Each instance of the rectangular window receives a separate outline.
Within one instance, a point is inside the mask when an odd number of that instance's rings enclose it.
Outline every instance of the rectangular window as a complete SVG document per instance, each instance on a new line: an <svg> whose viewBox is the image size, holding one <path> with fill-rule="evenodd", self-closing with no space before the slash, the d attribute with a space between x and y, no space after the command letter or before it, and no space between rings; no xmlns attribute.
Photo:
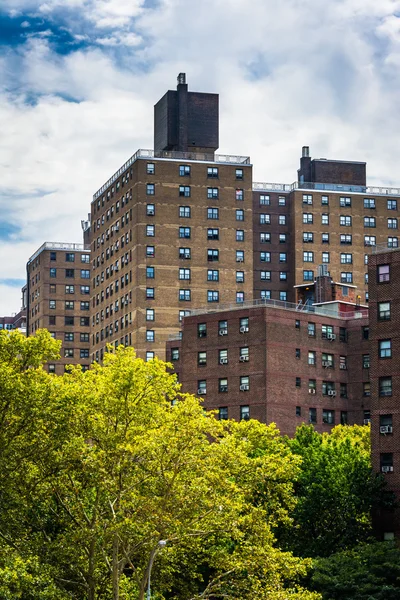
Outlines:
<svg viewBox="0 0 400 600"><path fill-rule="evenodd" d="M81 262L84 263L89 264L90 262L90 254L81 254Z"/></svg>
<svg viewBox="0 0 400 600"><path fill-rule="evenodd" d="M386 283L390 281L390 266L388 265L379 265L378 268L378 283Z"/></svg>
<svg viewBox="0 0 400 600"><path fill-rule="evenodd" d="M90 286L81 285L80 288L80 292L82 295L86 295L90 294Z"/></svg>
<svg viewBox="0 0 400 600"><path fill-rule="evenodd" d="M270 281L271 279L271 271L261 271L260 274L260 280L263 281Z"/></svg>
<svg viewBox="0 0 400 600"><path fill-rule="evenodd" d="M220 320L218 323L218 332L220 336L229 334L228 333L228 321L226 320Z"/></svg>
<svg viewBox="0 0 400 600"><path fill-rule="evenodd" d="M179 360L179 354L180 356L179 348L171 348L171 359L172 361L176 361Z"/></svg>
<svg viewBox="0 0 400 600"><path fill-rule="evenodd" d="M236 221L244 221L244 210L236 210Z"/></svg>
<svg viewBox="0 0 400 600"><path fill-rule="evenodd" d="M68 251L65 255L65 258L66 262L75 262L75 254L73 253L68 253Z"/></svg>
<svg viewBox="0 0 400 600"><path fill-rule="evenodd" d="M236 303L243 303L245 299L245 295L244 292L240 291L238 292L236 292Z"/></svg>
<svg viewBox="0 0 400 600"><path fill-rule="evenodd" d="M198 358L197 360L198 366L206 366L207 364L207 352L205 351L200 351L202 352L198 352Z"/></svg>
<svg viewBox="0 0 400 600"><path fill-rule="evenodd" d="M308 364L314 366L316 365L316 352L314 351L308 351Z"/></svg>
<svg viewBox="0 0 400 600"><path fill-rule="evenodd" d="M390 210L397 210L397 200L391 199L392 200L387 200L387 209Z"/></svg>
<svg viewBox="0 0 400 600"><path fill-rule="evenodd" d="M284 215L279 215L278 218L278 224L281 225L286 225L286 216Z"/></svg>
<svg viewBox="0 0 400 600"><path fill-rule="evenodd" d="M379 340L378 344L379 352L379 358L392 358L392 352L391 339L388 339L384 340Z"/></svg>
<svg viewBox="0 0 400 600"><path fill-rule="evenodd" d="M218 240L219 238L219 229L217 228L209 228L207 231L207 239L210 240Z"/></svg>
<svg viewBox="0 0 400 600"><path fill-rule="evenodd" d="M260 252L260 261L263 262L271 262L271 253L269 252Z"/></svg>
<svg viewBox="0 0 400 600"><path fill-rule="evenodd" d="M219 188L215 187L208 187L207 190L207 198L210 199L218 199L219 195Z"/></svg>
<svg viewBox="0 0 400 600"><path fill-rule="evenodd" d="M321 240L323 244L329 244L329 233L322 233Z"/></svg>
<svg viewBox="0 0 400 600"><path fill-rule="evenodd" d="M155 225L146 225L146 236L150 237L154 237L155 235Z"/></svg>
<svg viewBox="0 0 400 600"><path fill-rule="evenodd" d="M154 279L155 275L155 269L153 266L150 266L146 267L146 278L149 279Z"/></svg>
<svg viewBox="0 0 400 600"><path fill-rule="evenodd" d="M64 322L66 326L73 326L74 324L74 317L72 316L67 316L64 318Z"/></svg>
<svg viewBox="0 0 400 600"><path fill-rule="evenodd" d="M343 207L350 207L351 205L351 198L349 197L340 197L340 206Z"/></svg>
<svg viewBox="0 0 400 600"><path fill-rule="evenodd" d="M309 423L312 424L316 424L317 422L317 409L315 408L309 408Z"/></svg>
<svg viewBox="0 0 400 600"><path fill-rule="evenodd" d="M179 300L182 301L191 301L191 290L189 289L180 289L179 292Z"/></svg>
<svg viewBox="0 0 400 600"><path fill-rule="evenodd" d="M243 189L236 189L235 194L235 199L238 201L243 201L244 199L244 193Z"/></svg>
<svg viewBox="0 0 400 600"><path fill-rule="evenodd" d="M189 227L179 227L179 238L183 238L190 239L191 235L191 228Z"/></svg>
<svg viewBox="0 0 400 600"><path fill-rule="evenodd" d="M239 332L241 333L245 333L249 331L249 319L248 317L244 317L239 319Z"/></svg>
<svg viewBox="0 0 400 600"><path fill-rule="evenodd" d="M270 300L271 298L271 291L269 290L261 290L260 293L260 298L263 300Z"/></svg>
<svg viewBox="0 0 400 600"><path fill-rule="evenodd" d="M155 164L153 163L147 163L146 166L146 173L149 174L154 174L155 172Z"/></svg>
<svg viewBox="0 0 400 600"><path fill-rule="evenodd" d="M285 206L286 204L286 197L284 196L279 196L278 199L278 206Z"/></svg>
<svg viewBox="0 0 400 600"><path fill-rule="evenodd" d="M314 256L313 252L309 251L304 251L303 254L303 262L313 262L314 260Z"/></svg>
<svg viewBox="0 0 400 600"><path fill-rule="evenodd" d="M249 391L249 382L250 384L249 376L241 376L240 379L240 385L239 387L240 391Z"/></svg>
<svg viewBox="0 0 400 600"><path fill-rule="evenodd" d="M219 219L219 209L217 208L207 208L207 219L215 219L215 220Z"/></svg>
<svg viewBox="0 0 400 600"><path fill-rule="evenodd" d="M367 228L375 228L376 226L376 221L375 217L364 217L364 227Z"/></svg>
<svg viewBox="0 0 400 600"><path fill-rule="evenodd" d="M56 268L50 268L50 276L51 278L55 278L56 276Z"/></svg>
<svg viewBox="0 0 400 600"><path fill-rule="evenodd" d="M191 270L188 268L179 268L179 280L186 280L190 281L191 277Z"/></svg>
<svg viewBox="0 0 400 600"><path fill-rule="evenodd" d="M219 420L227 420L228 418L228 407L220 407L218 410L218 416Z"/></svg>
<svg viewBox="0 0 400 600"><path fill-rule="evenodd" d="M50 260L52 261L56 261L56 252L50 252Z"/></svg>
<svg viewBox="0 0 400 600"><path fill-rule="evenodd" d="M217 270L210 270L210 268L207 272L207 281L219 281L219 271Z"/></svg>
<svg viewBox="0 0 400 600"><path fill-rule="evenodd" d="M279 236L279 243L286 243L287 239L287 234L283 233L284 234L280 233Z"/></svg>
<svg viewBox="0 0 400 600"><path fill-rule="evenodd" d="M326 424L334 424L335 422L335 414L333 410L323 409L322 414L322 422Z"/></svg>
<svg viewBox="0 0 400 600"><path fill-rule="evenodd" d="M236 241L240 242L244 241L244 230L236 230Z"/></svg>
<svg viewBox="0 0 400 600"><path fill-rule="evenodd" d="M352 254L350 253L341 253L340 256L340 260L341 264L352 264L353 260L352 259Z"/></svg>
<svg viewBox="0 0 400 600"><path fill-rule="evenodd" d="M74 285L66 285L65 288L65 293L68 294L74 294Z"/></svg>
<svg viewBox="0 0 400 600"><path fill-rule="evenodd" d="M186 186L180 185L179 188L179 196L182 197L190 197L191 195L191 190L190 186Z"/></svg>
<svg viewBox="0 0 400 600"><path fill-rule="evenodd" d="M311 270L303 270L303 281L314 281L314 272Z"/></svg>
<svg viewBox="0 0 400 600"><path fill-rule="evenodd" d="M312 232L303 232L303 242L306 243L313 243L314 239L313 234Z"/></svg>
<svg viewBox="0 0 400 600"><path fill-rule="evenodd" d="M146 362L150 362L149 361L154 359L155 354L154 351L146 351Z"/></svg>
<svg viewBox="0 0 400 600"><path fill-rule="evenodd" d="M185 248L181 247L180 249L179 247L179 258L182 259L190 259L191 257L191 249L189 248Z"/></svg>
<svg viewBox="0 0 400 600"><path fill-rule="evenodd" d="M392 394L392 377L380 377L379 380L379 396L391 396Z"/></svg>
<svg viewBox="0 0 400 600"><path fill-rule="evenodd" d="M218 178L219 175L217 167L208 167L207 170L207 177L210 178Z"/></svg>
<svg viewBox="0 0 400 600"><path fill-rule="evenodd" d="M326 213L321 215L321 224L324 225L329 225L329 214Z"/></svg>
<svg viewBox="0 0 400 600"><path fill-rule="evenodd" d="M369 198L364 198L364 208L371 209L375 209L375 199Z"/></svg>
<svg viewBox="0 0 400 600"><path fill-rule="evenodd" d="M236 282L239 283L243 283L245 279L245 276L244 271L236 271Z"/></svg>
<svg viewBox="0 0 400 600"><path fill-rule="evenodd" d="M270 197L269 195L261 194L259 198L259 204L262 205L270 205Z"/></svg>
<svg viewBox="0 0 400 600"><path fill-rule="evenodd" d="M74 310L74 301L65 301L65 310Z"/></svg>
<svg viewBox="0 0 400 600"><path fill-rule="evenodd" d="M208 290L207 293L207 302L219 302L219 291L215 290Z"/></svg>
<svg viewBox="0 0 400 600"><path fill-rule="evenodd" d="M388 247L391 248L398 248L399 246L398 242L398 238L396 237L388 237Z"/></svg>
<svg viewBox="0 0 400 600"><path fill-rule="evenodd" d="M244 251L240 250L236 250L236 262L244 262Z"/></svg>
<svg viewBox="0 0 400 600"><path fill-rule="evenodd" d="M340 215L340 225L342 226L351 227L352 223L352 217L350 216L346 216Z"/></svg>
<svg viewBox="0 0 400 600"><path fill-rule="evenodd" d="M89 301L81 301L80 304L80 310L90 310L90 305Z"/></svg>
<svg viewBox="0 0 400 600"><path fill-rule="evenodd" d="M207 337L207 325L204 323L200 324L198 324L197 329L199 338Z"/></svg>
<svg viewBox="0 0 400 600"><path fill-rule="evenodd" d="M146 245L146 257L149 258L153 258L155 255L155 247L153 246L148 245L147 247Z"/></svg>
<svg viewBox="0 0 400 600"><path fill-rule="evenodd" d="M261 233L260 234L260 243L270 243L271 241L271 235L272 234L263 232Z"/></svg>
<svg viewBox="0 0 400 600"><path fill-rule="evenodd" d="M367 246L375 246L376 244L376 236L364 236L364 245Z"/></svg>
<svg viewBox="0 0 400 600"><path fill-rule="evenodd" d="M363 354L362 357L362 368L365 369L369 369L370 367L370 355L368 354Z"/></svg>
<svg viewBox="0 0 400 600"><path fill-rule="evenodd" d="M65 269L65 277L68 278L74 278L74 269Z"/></svg>
<svg viewBox="0 0 400 600"><path fill-rule="evenodd" d="M240 420L249 420L250 418L250 407L247 405L243 405L241 406L240 407Z"/></svg>
<svg viewBox="0 0 400 600"><path fill-rule="evenodd" d="M285 271L280 271L279 273L279 277L280 281L286 281L287 279L287 272Z"/></svg>
<svg viewBox="0 0 400 600"><path fill-rule="evenodd" d="M206 380L198 380L198 388L197 393L200 395L206 395L206 394L207 387Z"/></svg>
<svg viewBox="0 0 400 600"><path fill-rule="evenodd" d="M191 167L188 165L180 165L179 168L179 176L190 176L191 174Z"/></svg>
<svg viewBox="0 0 400 600"><path fill-rule="evenodd" d="M155 297L155 293L154 288L146 288L146 299L154 299Z"/></svg>
<svg viewBox="0 0 400 600"><path fill-rule="evenodd" d="M324 206L329 205L329 197L325 195L322 195L321 198L321 205Z"/></svg>
<svg viewBox="0 0 400 600"><path fill-rule="evenodd" d="M330 261L330 253L328 252L323 252L322 255L322 263L329 263Z"/></svg>
<svg viewBox="0 0 400 600"><path fill-rule="evenodd" d="M90 271L88 270L81 270L80 272L81 278L86 279L90 279Z"/></svg>
<svg viewBox="0 0 400 600"><path fill-rule="evenodd" d="M340 237L340 244L343 245L351 245L352 243L352 235L345 234L341 234Z"/></svg>
<svg viewBox="0 0 400 600"><path fill-rule="evenodd" d="M228 364L228 350L226 349L222 349L224 350L219 350L219 364ZM225 335L225 333L220 333L225 330L222 330L220 328L219 333L221 335Z"/></svg>
<svg viewBox="0 0 400 600"><path fill-rule="evenodd" d="M303 223L306 224L312 224L313 222L313 214L311 213L303 213Z"/></svg>
<svg viewBox="0 0 400 600"><path fill-rule="evenodd" d="M239 168L238 167L235 171L235 175L237 180L243 180L244 175L243 173L243 169Z"/></svg>
<svg viewBox="0 0 400 600"><path fill-rule="evenodd" d="M285 252L284 252L279 253L279 262L282 263L286 263L287 261L287 253Z"/></svg>
<svg viewBox="0 0 400 600"><path fill-rule="evenodd" d="M156 310L147 308L146 311L146 321L154 321L155 319L155 311Z"/></svg>
<svg viewBox="0 0 400 600"><path fill-rule="evenodd" d="M303 204L313 205L313 199L312 195L307 194L303 194Z"/></svg>
<svg viewBox="0 0 400 600"><path fill-rule="evenodd" d="M207 258L208 262L214 262L219 260L219 250L217 249L208 249L207 252Z"/></svg>
<svg viewBox="0 0 400 600"><path fill-rule="evenodd" d="M224 393L228 392L228 379L226 378L219 378L218 383L218 389L219 393Z"/></svg>
<svg viewBox="0 0 400 600"><path fill-rule="evenodd" d="M155 184L151 184L150 183L146 184L146 194L149 195L154 195L155 193Z"/></svg>
<svg viewBox="0 0 400 600"><path fill-rule="evenodd" d="M180 206L179 209L179 217L182 218L190 218L191 216L191 210L190 206Z"/></svg>
<svg viewBox="0 0 400 600"><path fill-rule="evenodd" d="M353 284L353 273L351 272L341 272L341 283Z"/></svg>
<svg viewBox="0 0 400 600"><path fill-rule="evenodd" d="M64 336L64 341L67 342L73 342L74 340L74 333L70 332L72 333L65 333Z"/></svg>
<svg viewBox="0 0 400 600"><path fill-rule="evenodd" d="M390 302L378 302L378 320L382 321L385 320L390 320L391 318L391 306Z"/></svg>
<svg viewBox="0 0 400 600"><path fill-rule="evenodd" d="M398 227L398 222L397 218L388 218L388 228L393 229L397 229Z"/></svg>
<svg viewBox="0 0 400 600"><path fill-rule="evenodd" d="M80 358L89 358L89 349L80 349Z"/></svg>

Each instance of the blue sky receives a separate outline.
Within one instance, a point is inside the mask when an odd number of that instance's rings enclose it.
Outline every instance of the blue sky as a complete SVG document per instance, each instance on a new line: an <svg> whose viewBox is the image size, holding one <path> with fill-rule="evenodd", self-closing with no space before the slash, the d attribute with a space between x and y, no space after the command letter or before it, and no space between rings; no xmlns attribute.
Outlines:
<svg viewBox="0 0 400 600"><path fill-rule="evenodd" d="M81 241L80 221L86 218L92 195L126 159L139 148L152 148L153 105L166 90L175 87L177 73L185 70L190 89L220 93L220 152L251 155L256 181L294 182L302 144L311 146L311 155L367 161L370 184L400 185L397 163L400 149L397 127L400 116L400 0L202 0L193 3L186 0L2 0L0 11L0 197L0 314L18 311L20 304L19 282L24 279L26 260L45 241Z"/></svg>

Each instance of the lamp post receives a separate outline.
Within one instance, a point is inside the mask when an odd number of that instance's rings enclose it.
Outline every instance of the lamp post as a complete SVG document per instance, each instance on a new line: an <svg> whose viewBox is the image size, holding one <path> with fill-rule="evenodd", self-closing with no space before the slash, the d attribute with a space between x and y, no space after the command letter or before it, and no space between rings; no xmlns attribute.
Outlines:
<svg viewBox="0 0 400 600"><path fill-rule="evenodd" d="M147 593L146 600L151 600L151 573L153 564L156 554L158 550L163 548L166 546L167 542L166 540L160 540L151 555L149 567L148 580Z"/></svg>

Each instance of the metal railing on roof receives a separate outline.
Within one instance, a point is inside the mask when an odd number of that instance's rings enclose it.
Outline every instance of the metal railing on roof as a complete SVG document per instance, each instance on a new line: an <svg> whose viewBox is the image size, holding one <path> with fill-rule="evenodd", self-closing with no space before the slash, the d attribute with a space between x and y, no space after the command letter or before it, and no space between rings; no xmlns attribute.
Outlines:
<svg viewBox="0 0 400 600"><path fill-rule="evenodd" d="M29 258L28 263L29 263L35 259L42 251L47 250L63 250L68 251L68 250L81 252L85 251L90 253L90 245L74 243L50 242L46 242Z"/></svg>
<svg viewBox="0 0 400 600"><path fill-rule="evenodd" d="M240 310L258 307L269 307L305 313L310 313L331 318L346 319L362 318L368 316L368 309L364 308L360 308L350 312L343 312L335 310L331 310L328 306L315 306L311 304L298 304L276 300L271 300L256 299L238 303L221 304L213 307L206 306L198 309L190 310L190 316L196 316L205 314L225 312L233 310Z"/></svg>
<svg viewBox="0 0 400 600"><path fill-rule="evenodd" d="M155 153L154 150L146 149L139 149L131 156L93 196L94 201L127 170L137 159L150 159L183 160L192 161L213 162L225 164L250 165L250 157L246 156L232 155L220 155L212 153L187 152L171 151L166 151Z"/></svg>
<svg viewBox="0 0 400 600"><path fill-rule="evenodd" d="M400 188L369 186L361 186L329 183L299 182L297 181L291 184L263 182L253 182L253 191L289 192L296 190L302 190L331 191L347 193L361 193L367 196L383 195L386 196L400 196Z"/></svg>
<svg viewBox="0 0 400 600"><path fill-rule="evenodd" d="M382 243L372 246L372 254L384 253L385 252L399 251L399 246L390 245L389 246L387 242L386 243Z"/></svg>

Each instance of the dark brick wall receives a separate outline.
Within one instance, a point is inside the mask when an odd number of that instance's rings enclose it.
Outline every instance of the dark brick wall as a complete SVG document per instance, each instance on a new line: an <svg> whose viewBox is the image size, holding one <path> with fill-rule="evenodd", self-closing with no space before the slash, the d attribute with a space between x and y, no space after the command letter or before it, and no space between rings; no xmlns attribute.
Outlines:
<svg viewBox="0 0 400 600"><path fill-rule="evenodd" d="M315 159L311 161L311 182L320 183L329 183L362 186L366 186L366 163L333 161L327 160L317 160Z"/></svg>

